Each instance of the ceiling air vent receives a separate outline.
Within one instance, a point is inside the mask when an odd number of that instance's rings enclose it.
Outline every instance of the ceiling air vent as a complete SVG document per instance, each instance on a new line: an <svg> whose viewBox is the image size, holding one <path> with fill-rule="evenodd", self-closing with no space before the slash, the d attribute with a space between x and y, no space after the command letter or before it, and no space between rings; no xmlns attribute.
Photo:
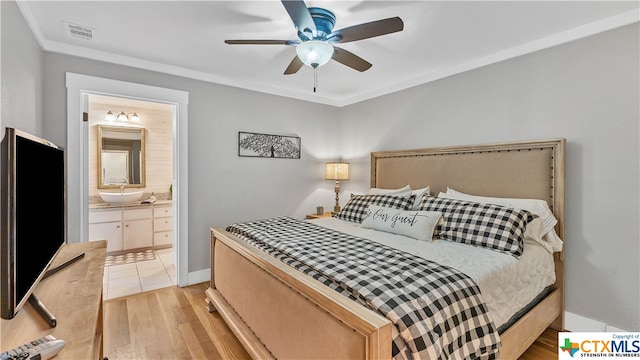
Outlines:
<svg viewBox="0 0 640 360"><path fill-rule="evenodd" d="M63 22L67 36L87 40L92 40L94 35L94 29L81 25L71 23L64 21Z"/></svg>

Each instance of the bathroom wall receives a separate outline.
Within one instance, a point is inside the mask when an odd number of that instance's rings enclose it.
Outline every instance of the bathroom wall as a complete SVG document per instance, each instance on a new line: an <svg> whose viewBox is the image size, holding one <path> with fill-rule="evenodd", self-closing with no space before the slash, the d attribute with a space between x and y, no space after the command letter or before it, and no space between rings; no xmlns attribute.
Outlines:
<svg viewBox="0 0 640 360"><path fill-rule="evenodd" d="M146 187L142 188L145 192L144 199L153 192L157 199L166 199L169 195L169 188L172 182L173 174L173 105L98 95L89 95L89 172L88 187L90 203L102 202L98 194L99 191L115 191L111 189L98 189L97 148L98 125L141 127L145 127ZM105 115L110 110L116 115L122 111L128 114L137 113L141 121L126 123L105 121Z"/></svg>

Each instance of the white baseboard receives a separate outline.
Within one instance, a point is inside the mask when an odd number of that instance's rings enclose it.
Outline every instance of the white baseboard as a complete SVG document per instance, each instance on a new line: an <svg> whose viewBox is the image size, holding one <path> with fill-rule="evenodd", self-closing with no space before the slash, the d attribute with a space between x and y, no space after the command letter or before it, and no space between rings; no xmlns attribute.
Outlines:
<svg viewBox="0 0 640 360"><path fill-rule="evenodd" d="M187 286L210 281L210 275L211 273L209 268L201 270L200 270L188 273L187 282Z"/></svg>
<svg viewBox="0 0 640 360"><path fill-rule="evenodd" d="M617 328L609 325L605 325L605 332L628 332L628 331Z"/></svg>
<svg viewBox="0 0 640 360"><path fill-rule="evenodd" d="M569 331L576 332L627 332L627 331L614 327L605 323L568 312L565 312L565 329Z"/></svg>

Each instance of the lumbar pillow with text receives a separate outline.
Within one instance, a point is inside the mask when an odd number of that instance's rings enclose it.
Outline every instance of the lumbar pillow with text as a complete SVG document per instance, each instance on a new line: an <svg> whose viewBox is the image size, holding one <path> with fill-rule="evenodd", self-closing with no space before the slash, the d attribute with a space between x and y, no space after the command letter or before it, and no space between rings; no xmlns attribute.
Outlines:
<svg viewBox="0 0 640 360"><path fill-rule="evenodd" d="M376 205L403 210L407 210L410 209L415 199L412 195L407 197L391 195L352 195L351 198L340 212L332 217L343 220L360 223L367 214L369 205Z"/></svg>
<svg viewBox="0 0 640 360"><path fill-rule="evenodd" d="M420 240L431 241L433 237L434 229L441 219L443 215L439 212L431 211L406 211L373 205L369 205L367 213L362 222L362 227L408 236Z"/></svg>

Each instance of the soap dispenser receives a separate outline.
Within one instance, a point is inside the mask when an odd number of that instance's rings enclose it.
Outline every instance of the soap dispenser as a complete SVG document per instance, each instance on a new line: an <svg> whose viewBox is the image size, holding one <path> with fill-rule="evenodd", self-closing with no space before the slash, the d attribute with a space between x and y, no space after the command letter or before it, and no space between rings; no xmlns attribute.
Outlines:
<svg viewBox="0 0 640 360"><path fill-rule="evenodd" d="M156 198L153 192L152 193L150 197L149 196L149 200L151 203L155 203L156 199Z"/></svg>

